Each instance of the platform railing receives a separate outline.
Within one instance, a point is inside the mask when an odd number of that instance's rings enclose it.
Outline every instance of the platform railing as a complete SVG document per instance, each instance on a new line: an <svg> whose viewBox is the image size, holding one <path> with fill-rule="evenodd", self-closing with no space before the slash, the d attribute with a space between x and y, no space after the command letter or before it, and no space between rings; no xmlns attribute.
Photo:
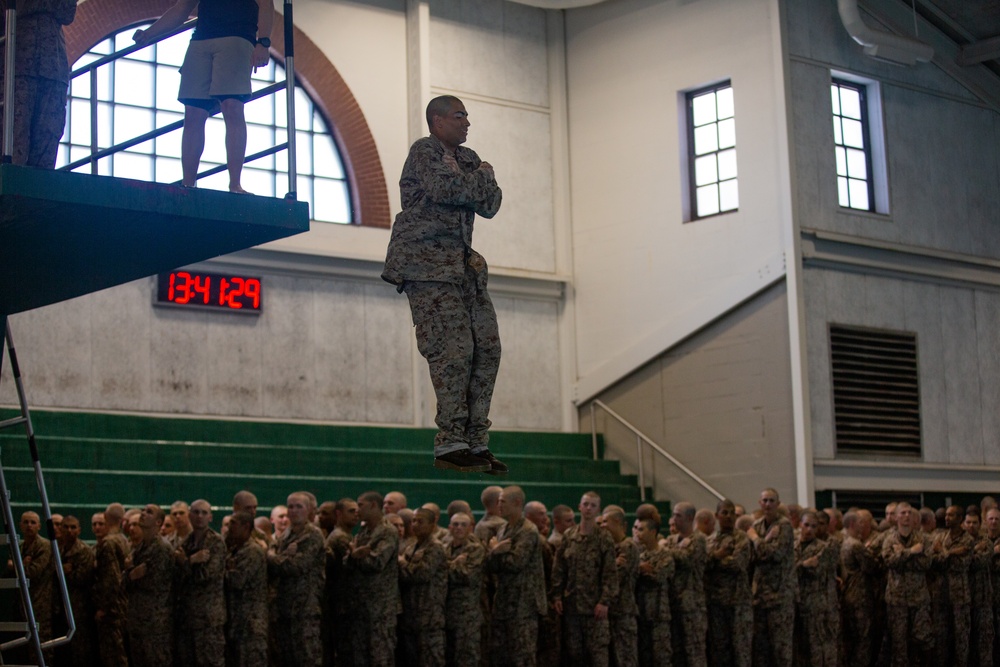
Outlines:
<svg viewBox="0 0 1000 667"><path fill-rule="evenodd" d="M99 160L169 133L183 128L183 119L103 149L99 148L98 93L98 72L100 68L154 44L194 28L198 19L191 19L180 26L143 44L136 44L114 52L73 70L70 79L88 75L90 82L90 155L61 166L60 170L71 171L90 163L92 174L97 174ZM292 0L285 0L283 7L284 33L284 65L286 80L252 92L249 102L286 90L287 140L271 148L256 152L244 158L244 164L286 150L288 151L288 192L285 199L297 199L297 186L295 104L294 37ZM3 104L4 109L13 109L14 87L14 58L16 35L16 0L8 0L7 22L3 46L6 52ZM13 141L13 114L4 114L2 162L11 163ZM225 171L226 165L220 165L197 173L197 180ZM218 108L211 115L220 113Z"/></svg>
<svg viewBox="0 0 1000 667"><path fill-rule="evenodd" d="M596 461L598 457L598 438L596 412L600 408L635 436L638 472L641 501L646 502L646 490L644 458L644 446L649 450L672 464L687 476L719 500L723 500L726 497L628 421L604 403L598 399L593 399L590 404L590 410L592 433L593 456Z"/></svg>

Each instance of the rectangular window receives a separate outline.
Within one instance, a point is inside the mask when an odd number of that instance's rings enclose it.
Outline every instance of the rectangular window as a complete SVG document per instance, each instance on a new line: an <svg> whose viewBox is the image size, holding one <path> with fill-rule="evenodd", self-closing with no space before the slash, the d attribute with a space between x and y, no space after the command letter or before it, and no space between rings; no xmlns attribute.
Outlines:
<svg viewBox="0 0 1000 667"><path fill-rule="evenodd" d="M831 92L839 205L843 207L871 211L875 210L874 203L871 144L867 109L866 86L834 78L831 84Z"/></svg>
<svg viewBox="0 0 1000 667"><path fill-rule="evenodd" d="M737 210L739 203L738 190L734 101L732 85L729 81L689 93L685 96L687 111L688 175L690 198L690 219L697 219Z"/></svg>

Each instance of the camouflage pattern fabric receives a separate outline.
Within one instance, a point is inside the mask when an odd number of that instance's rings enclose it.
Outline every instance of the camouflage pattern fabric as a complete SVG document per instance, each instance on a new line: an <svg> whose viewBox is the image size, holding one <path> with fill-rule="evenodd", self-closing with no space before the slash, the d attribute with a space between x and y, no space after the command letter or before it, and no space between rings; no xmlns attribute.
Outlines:
<svg viewBox="0 0 1000 667"><path fill-rule="evenodd" d="M125 565L126 552L121 541L112 539L109 536L97 543L95 550L95 574L92 592L92 599L96 614L101 612L102 616L96 623L98 648L101 665L105 667L123 667L128 665L124 640L124 628L127 611L127 600L122 578Z"/></svg>
<svg viewBox="0 0 1000 667"><path fill-rule="evenodd" d="M450 664L469 665L478 665L481 657L480 652L481 636L480 629L483 619L481 596L483 585L483 565L485 557L485 549L482 543L470 538L460 547L452 543L444 547L448 568L448 582L445 609L447 636L446 646L447 650L446 662Z"/></svg>
<svg viewBox="0 0 1000 667"><path fill-rule="evenodd" d="M934 647L934 638L930 610L931 601L926 580L926 574L930 567L930 540L918 530L904 536L897 530L891 530L882 541L882 560L885 564L887 579L885 594L888 644L892 667L917 664L919 659L926 660ZM919 544L920 552L913 551Z"/></svg>
<svg viewBox="0 0 1000 667"><path fill-rule="evenodd" d="M65 572L65 578L76 627L76 631L70 643L62 650L63 663L75 665L88 665L97 663L97 650L94 620L95 611L92 600L92 591L95 579L95 558L94 549L78 538L67 551L60 546L60 553ZM60 619L64 626L64 619Z"/></svg>
<svg viewBox="0 0 1000 667"><path fill-rule="evenodd" d="M969 584L971 597L970 616L970 635L972 642L970 646L969 663L970 667L993 667L993 646L995 635L993 620L993 592L989 569L992 552L992 545L986 537L981 535L976 541L969 570Z"/></svg>
<svg viewBox="0 0 1000 667"><path fill-rule="evenodd" d="M870 665L872 658L872 627L875 605L876 570L877 566L873 555L859 539L848 536L843 541L840 551L840 569L843 582L841 615L842 647L845 665Z"/></svg>
<svg viewBox="0 0 1000 667"><path fill-rule="evenodd" d="M555 598L563 600L563 618L578 615L592 617L596 605L601 604L610 607L618 597L618 575L615 560L615 544L609 532L596 525L588 535L583 533L578 525L566 531L562 541L556 550L552 576L552 587Z"/></svg>
<svg viewBox="0 0 1000 667"><path fill-rule="evenodd" d="M222 538L214 531L208 528L199 541L193 531L181 544L181 549L188 558L175 566L175 591L177 615L175 621L177 641L176 652L178 662L195 667L225 667L225 638L226 606L224 583L227 550ZM203 549L209 550L209 560L203 563L190 563L190 557Z"/></svg>
<svg viewBox="0 0 1000 667"><path fill-rule="evenodd" d="M969 567L973 557L974 541L968 533L962 529L957 537L948 532L938 535L932 548L931 567L938 577L932 612L935 634L935 643L938 665L966 665L968 661L971 618L970 614L971 594L969 587ZM938 544L944 551L937 552Z"/></svg>
<svg viewBox="0 0 1000 667"><path fill-rule="evenodd" d="M528 617L512 618L501 623L494 623L491 628L491 648L490 663L491 667L534 667L536 663L536 652L538 629L538 615L533 615Z"/></svg>
<svg viewBox="0 0 1000 667"><path fill-rule="evenodd" d="M322 663L322 644L320 635L321 615L321 599L324 589L325 564L326 554L322 532L313 524L306 524L298 532L288 531L278 539L276 545L267 555L268 574L275 582L276 633L278 656L282 664L288 667L319 667Z"/></svg>
<svg viewBox="0 0 1000 667"><path fill-rule="evenodd" d="M227 667L263 667L267 666L268 602L267 573L267 560L265 551L252 539L239 547L227 551L224 578L224 588L227 614L225 627Z"/></svg>
<svg viewBox="0 0 1000 667"><path fill-rule="evenodd" d="M707 559L706 538L702 533L695 531L686 538L678 534L670 536L665 547L674 559L675 569L671 592L673 661L676 666L703 667L707 666L706 647L707 627L708 623L704 585L704 575Z"/></svg>
<svg viewBox="0 0 1000 667"><path fill-rule="evenodd" d="M331 667L336 664L337 653L346 653L348 639L347 632L350 617L353 613L354 599L350 591L344 560L349 550L351 535L339 527L335 527L325 541L326 559L326 584L323 611L323 636L324 666Z"/></svg>
<svg viewBox="0 0 1000 667"><path fill-rule="evenodd" d="M609 613L611 640L609 651L609 662L612 666L623 667L634 667L638 664L637 643L636 635L637 631L636 619L638 612L635 596L636 581L638 575L639 549L633 540L626 536L615 545L615 559L618 582L618 596L612 604Z"/></svg>
<svg viewBox="0 0 1000 667"><path fill-rule="evenodd" d="M357 546L369 546L371 550L365 557L359 559L349 555L344 559L350 588L356 595L357 609L350 627L350 644L347 665L380 667L394 664L397 639L396 629L397 617L401 610L398 576L398 530L385 518L379 523L371 526L363 526L353 542Z"/></svg>
<svg viewBox="0 0 1000 667"><path fill-rule="evenodd" d="M128 606L126 628L129 636L130 660L131 667L173 667L173 567L174 561L173 554L167 543L158 537L139 544L128 557L123 577L128 597ZM145 575L138 579L132 579L130 575L139 565L145 565Z"/></svg>
<svg viewBox="0 0 1000 667"><path fill-rule="evenodd" d="M445 605L448 592L449 568L444 548L434 537L428 537L422 542L417 542L407 548L402 554L399 568L400 590L403 611L399 624L399 640L405 656L416 667L436 667L444 665L445 647Z"/></svg>
<svg viewBox="0 0 1000 667"><path fill-rule="evenodd" d="M531 619L534 623L537 631L537 617L545 613L547 605L539 534L535 525L522 517L515 522L506 524L497 535L498 540L510 542L510 548L490 551L486 556L485 570L496 575L496 591L492 607L494 623L494 628L514 620ZM536 640L532 640L532 655Z"/></svg>
<svg viewBox="0 0 1000 667"><path fill-rule="evenodd" d="M815 538L807 542L797 541L795 548L795 563L798 579L798 589L796 602L795 639L795 664L819 667L836 667L837 655L829 639L832 630L827 623L827 600L828 578L835 575L834 562L823 556L834 549L824 541Z"/></svg>
<svg viewBox="0 0 1000 667"><path fill-rule="evenodd" d="M764 517L755 521L752 527L758 536L753 542L755 554L755 564L752 590L754 614L753 653L754 666L773 665L780 667L789 667L792 663L792 637L794 626L794 603L797 581L794 571L794 532L789 520L779 517L769 525Z"/></svg>
<svg viewBox="0 0 1000 667"><path fill-rule="evenodd" d="M641 550L639 557L640 567L636 585L636 598L638 613L637 645L640 666L670 667L672 661L670 592L675 568L673 559L667 550L659 548L655 550ZM643 572L643 563L650 565L651 569L648 573Z"/></svg>
<svg viewBox="0 0 1000 667"><path fill-rule="evenodd" d="M749 667L751 660L750 646L752 639L752 603L749 574L749 569L753 555L753 548L745 532L738 530L714 533L706 539L707 557L704 584L706 593L708 624L708 636L706 650L709 664L713 666L732 665L736 667Z"/></svg>

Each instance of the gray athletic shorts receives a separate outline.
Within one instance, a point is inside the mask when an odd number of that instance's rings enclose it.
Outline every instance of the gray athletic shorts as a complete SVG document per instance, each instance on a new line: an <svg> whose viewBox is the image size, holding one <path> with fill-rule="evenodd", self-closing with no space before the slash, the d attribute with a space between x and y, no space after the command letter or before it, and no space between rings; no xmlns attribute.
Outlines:
<svg viewBox="0 0 1000 667"><path fill-rule="evenodd" d="M238 37L231 36L218 38L191 41L181 68L181 81L177 99L184 104L203 107L211 105L218 99L235 98L245 101L251 95L251 62L254 46L248 40Z"/></svg>

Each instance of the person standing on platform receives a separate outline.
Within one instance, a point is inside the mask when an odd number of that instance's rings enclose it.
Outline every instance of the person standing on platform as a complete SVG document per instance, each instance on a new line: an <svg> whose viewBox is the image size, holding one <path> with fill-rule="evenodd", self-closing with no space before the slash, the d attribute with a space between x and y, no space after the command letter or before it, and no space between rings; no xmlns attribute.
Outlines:
<svg viewBox="0 0 1000 667"><path fill-rule="evenodd" d="M427 360L437 400L436 424L439 430L434 440L435 467L466 472L506 473L509 469L489 451L489 411L501 356L501 348L495 310L487 289L488 269L484 257L471 248L475 215L492 219L500 209L502 195L491 165L464 146L470 125L464 104L453 95L432 98L425 111L430 134L412 144L400 178L402 208L393 225L382 278L408 296L419 351Z"/></svg>
<svg viewBox="0 0 1000 667"><path fill-rule="evenodd" d="M16 15L14 97L14 131L11 151L13 164L51 169L55 166L59 141L65 128L67 94L70 71L62 27L71 24L75 17L77 0L17 0ZM0 0L0 35L6 30L7 0ZM5 45L0 47L0 91L4 91ZM0 104L0 128L3 121L3 106Z"/></svg>
<svg viewBox="0 0 1000 667"><path fill-rule="evenodd" d="M181 150L183 176L182 183L185 187L196 187L198 169L205 142L205 123L216 106L220 105L226 128L226 150L230 192L246 193L241 184L241 174L246 151L247 134L244 105L251 95L251 70L266 66L269 60L270 36L273 24L274 12L271 0L178 0L150 28L136 31L132 38L137 44L144 45L179 26L198 8L198 21L181 69L181 81L178 99L186 107Z"/></svg>

